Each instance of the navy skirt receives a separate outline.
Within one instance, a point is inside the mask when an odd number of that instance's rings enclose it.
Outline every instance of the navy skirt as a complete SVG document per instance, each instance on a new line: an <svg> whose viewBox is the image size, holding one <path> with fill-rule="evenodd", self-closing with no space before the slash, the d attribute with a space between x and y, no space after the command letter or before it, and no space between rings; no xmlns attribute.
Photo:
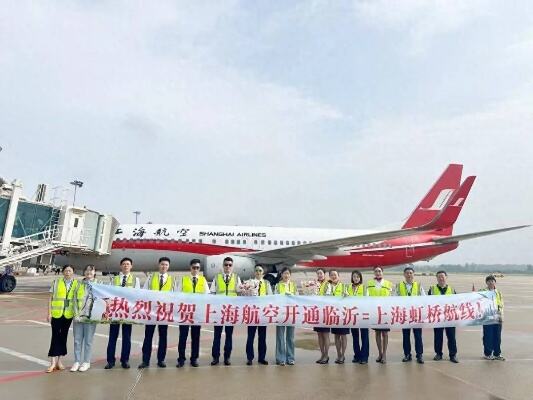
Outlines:
<svg viewBox="0 0 533 400"><path fill-rule="evenodd" d="M329 333L331 330L331 328L325 327L315 327L312 329L316 332L325 332Z"/></svg>

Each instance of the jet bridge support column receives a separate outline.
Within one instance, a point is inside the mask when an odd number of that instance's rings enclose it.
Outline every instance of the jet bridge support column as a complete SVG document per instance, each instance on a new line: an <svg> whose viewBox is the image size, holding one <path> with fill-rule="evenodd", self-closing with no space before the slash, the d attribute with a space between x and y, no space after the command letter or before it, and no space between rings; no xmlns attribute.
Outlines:
<svg viewBox="0 0 533 400"><path fill-rule="evenodd" d="M15 223L19 200L22 193L22 183L17 179L12 182L12 192L8 211L4 228L0 250L0 254L5 254L9 249L12 237L13 228Z"/></svg>

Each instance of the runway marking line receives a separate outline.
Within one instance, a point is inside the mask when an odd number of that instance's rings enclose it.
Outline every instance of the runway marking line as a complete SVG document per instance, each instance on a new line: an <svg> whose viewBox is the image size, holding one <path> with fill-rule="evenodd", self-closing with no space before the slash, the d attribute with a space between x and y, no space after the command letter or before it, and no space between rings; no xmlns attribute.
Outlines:
<svg viewBox="0 0 533 400"><path fill-rule="evenodd" d="M47 367L49 364L49 362L32 356L27 354L21 353L17 351L9 349L4 347L0 347L0 352L28 361Z"/></svg>

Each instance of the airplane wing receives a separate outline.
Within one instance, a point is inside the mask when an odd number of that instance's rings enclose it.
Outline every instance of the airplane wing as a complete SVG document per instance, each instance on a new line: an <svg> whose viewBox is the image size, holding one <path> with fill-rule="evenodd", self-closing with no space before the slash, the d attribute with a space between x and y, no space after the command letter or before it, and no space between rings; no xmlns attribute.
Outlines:
<svg viewBox="0 0 533 400"><path fill-rule="evenodd" d="M260 260L268 259L269 261L277 260L283 261L288 260L298 261L314 259L325 259L329 256L346 255L351 254L341 248L346 247L351 247L364 244L368 244L390 239L413 235L414 233L418 233L426 230L425 226L420 228L392 230L334 239L287 247L250 253L247 255Z"/></svg>
<svg viewBox="0 0 533 400"><path fill-rule="evenodd" d="M526 228L532 225L521 225L519 226L509 227L491 230L472 233L452 236L445 237L439 238L434 238L433 242L441 244L452 243L459 242L459 241L471 239L490 235L509 231Z"/></svg>

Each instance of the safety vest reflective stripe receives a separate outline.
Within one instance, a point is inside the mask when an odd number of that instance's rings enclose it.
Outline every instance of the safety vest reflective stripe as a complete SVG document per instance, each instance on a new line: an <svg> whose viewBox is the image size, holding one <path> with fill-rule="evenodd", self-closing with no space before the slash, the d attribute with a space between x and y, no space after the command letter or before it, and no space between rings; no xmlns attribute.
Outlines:
<svg viewBox="0 0 533 400"><path fill-rule="evenodd" d="M296 287L294 283L293 282L289 282L289 289L288 293L286 291L286 284L282 282L279 282L277 285L277 292L280 294L294 294L292 295L296 294Z"/></svg>
<svg viewBox="0 0 533 400"><path fill-rule="evenodd" d="M78 280L73 280L71 284L70 290L67 291L67 286L63 278L58 280L54 281L52 298L50 306L51 310L51 316L54 318L59 318L63 316L66 318L73 318L74 314L73 307L74 294L76 291L78 284Z"/></svg>
<svg viewBox="0 0 533 400"><path fill-rule="evenodd" d="M81 310L83 307L84 297L85 299L86 288L88 284L89 283L84 280L80 280L76 289L75 297L77 301L77 311ZM98 280L94 279L91 283L100 283Z"/></svg>
<svg viewBox="0 0 533 400"><path fill-rule="evenodd" d="M225 282L224 277L225 274L220 273L218 274L217 275L217 284L216 286L217 290L217 294L219 294L231 296L237 296L236 289L236 285L237 279L236 274L232 273L229 280L227 287Z"/></svg>
<svg viewBox="0 0 533 400"><path fill-rule="evenodd" d="M392 288L393 286L391 282L383 279L381 282L381 287L377 287L377 282L373 279L372 279L367 283L367 288L368 296L373 296L377 297L390 296L391 294Z"/></svg>
<svg viewBox="0 0 533 400"><path fill-rule="evenodd" d="M408 291L406 282L402 281L399 285L399 296L416 296L420 295L420 286L418 282L413 282L411 288L411 292Z"/></svg>
<svg viewBox="0 0 533 400"><path fill-rule="evenodd" d="M151 276L150 281L149 289L151 290L160 291L171 291L173 288L173 277L167 274L167 279L165 283L163 285L161 289L160 289L159 285L160 273L156 273Z"/></svg>
<svg viewBox="0 0 533 400"><path fill-rule="evenodd" d="M187 293L197 293L204 294L206 278L203 276L197 276L197 281L195 289L193 286L193 281L191 276L187 275L182 277L182 292Z"/></svg>
<svg viewBox="0 0 533 400"><path fill-rule="evenodd" d="M354 289L353 285L348 283L346 291L349 296L364 296L364 285L360 284Z"/></svg>
<svg viewBox="0 0 533 400"><path fill-rule="evenodd" d="M126 280L126 284L125 287L133 287L135 286L133 274L129 274ZM122 286L122 280L120 276L121 275L116 275L113 280L113 285L118 286Z"/></svg>
<svg viewBox="0 0 533 400"><path fill-rule="evenodd" d="M434 295L441 295L441 293L440 289L438 285L435 285L431 286L431 294ZM444 294L445 295L453 295L454 293L453 289L452 287L448 285Z"/></svg>

